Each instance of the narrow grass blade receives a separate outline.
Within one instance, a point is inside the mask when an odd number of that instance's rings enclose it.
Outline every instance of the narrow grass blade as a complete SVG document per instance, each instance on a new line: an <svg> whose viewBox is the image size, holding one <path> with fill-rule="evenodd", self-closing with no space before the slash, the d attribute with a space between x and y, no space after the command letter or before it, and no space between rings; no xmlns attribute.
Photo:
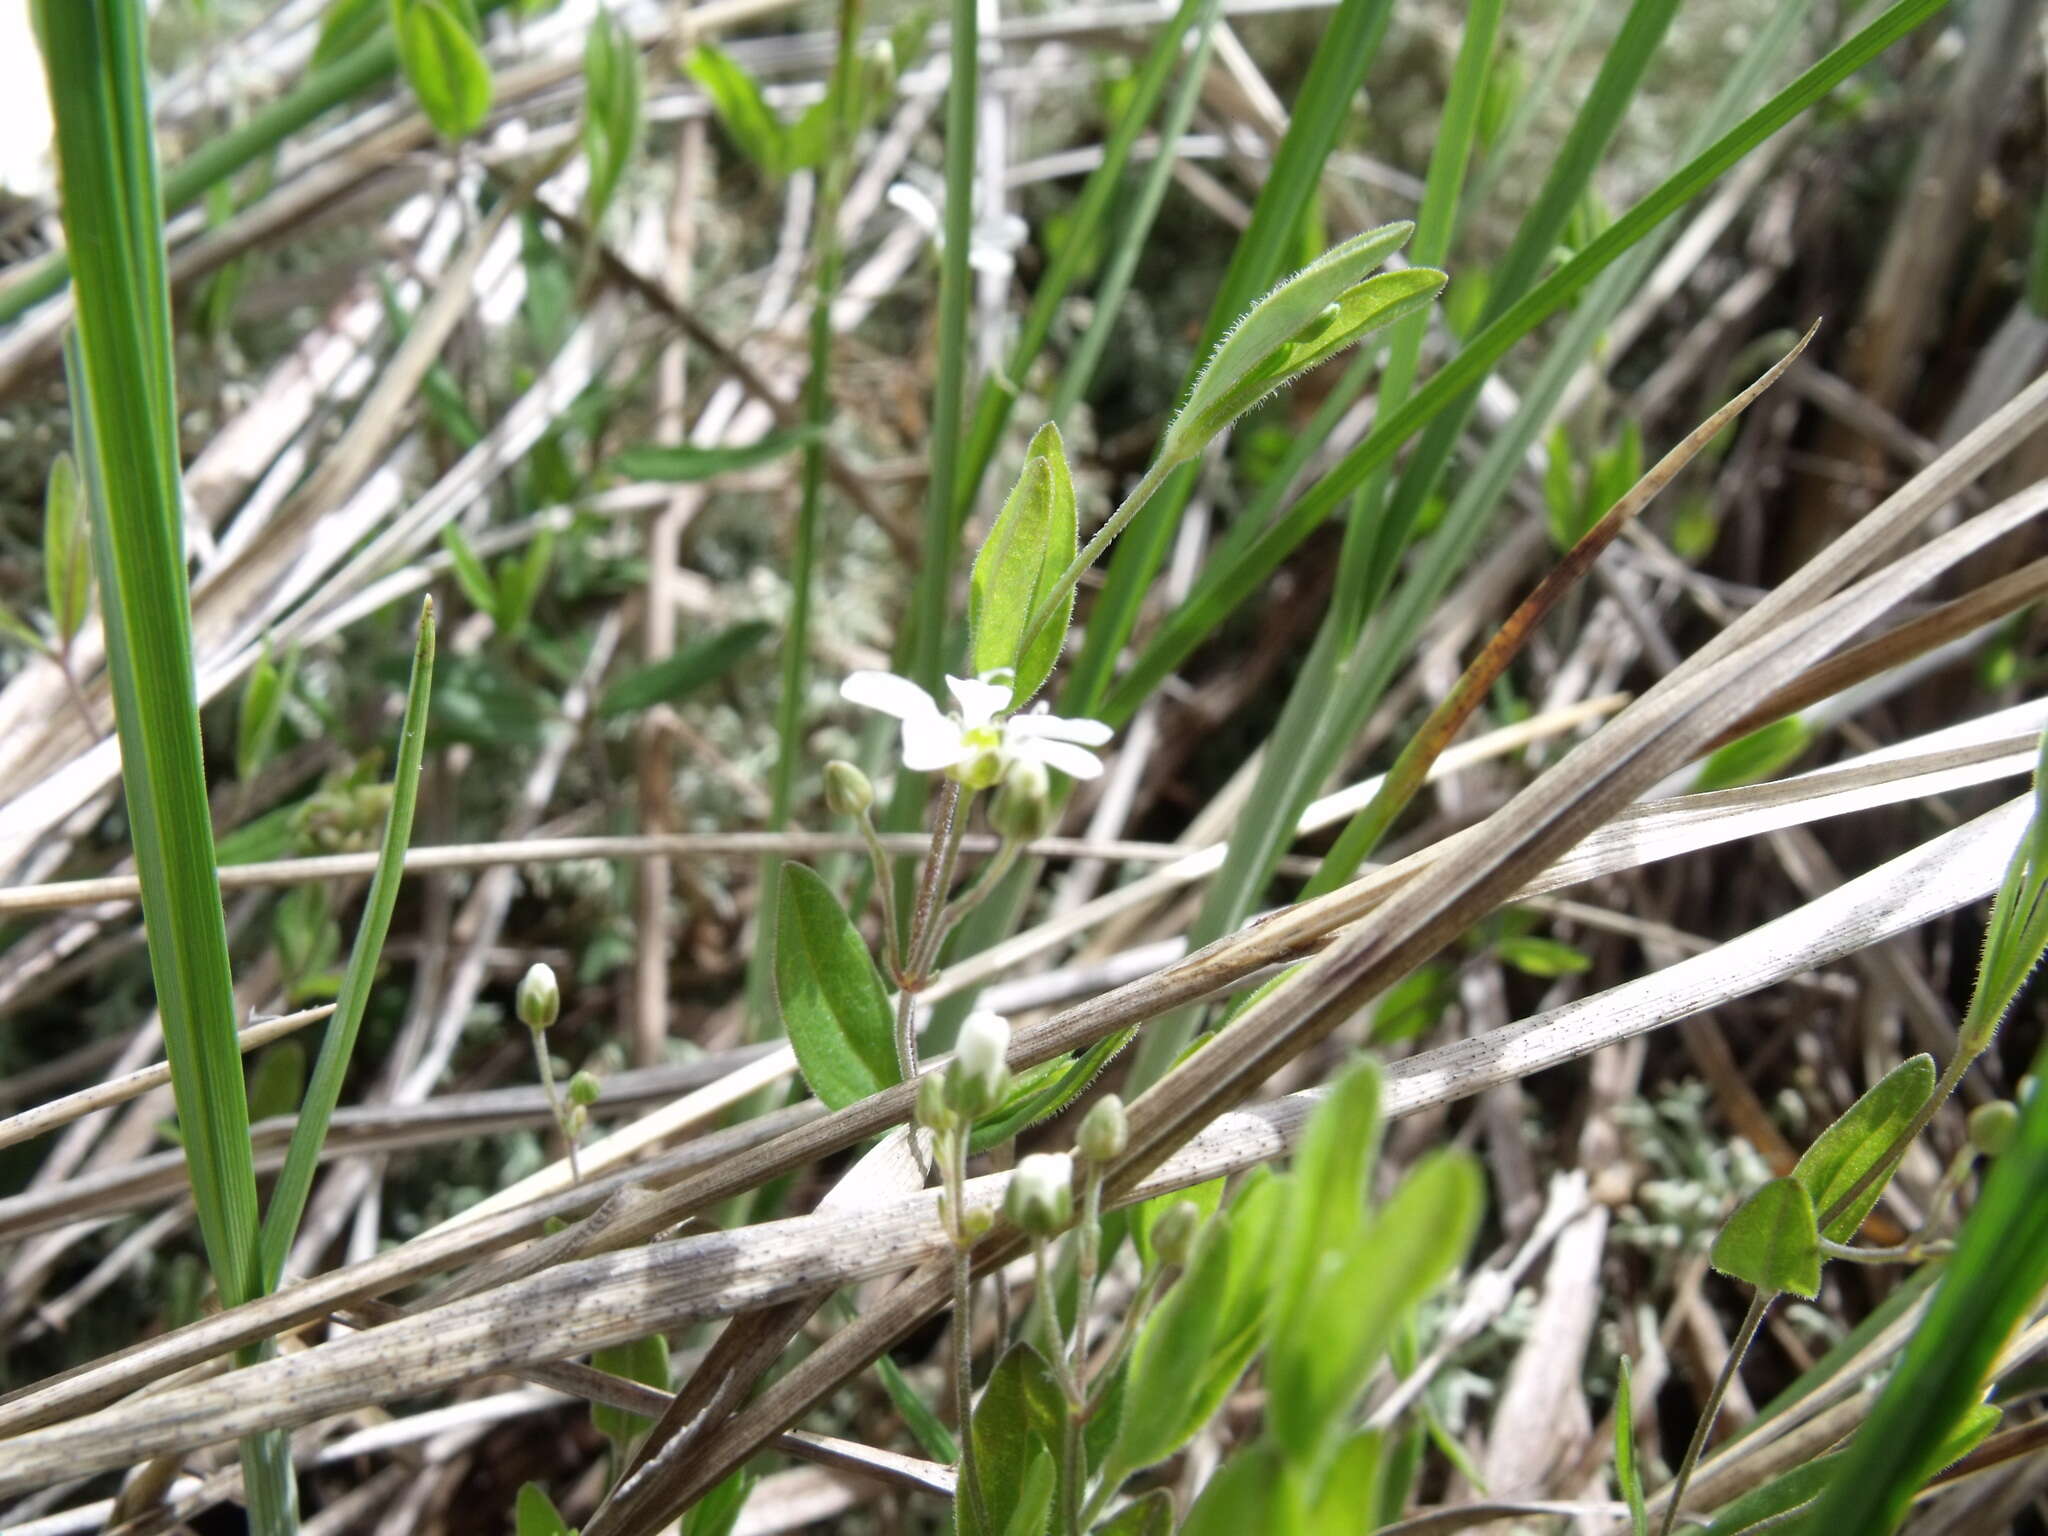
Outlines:
<svg viewBox="0 0 2048 1536"><path fill-rule="evenodd" d="M73 403L106 628L126 791L153 974L200 1227L219 1291L233 1305L256 1293L256 1193L229 961L206 790L191 644L161 228L139 7L130 0L92 0L39 7L55 119L68 243L77 260Z"/></svg>
<svg viewBox="0 0 2048 1536"><path fill-rule="evenodd" d="M421 611L387 819L377 865L333 1015L296 1122L284 1166L273 1189L261 1229L260 1250L264 1290L276 1287L309 1193L329 1122L340 1096L398 894L414 816L425 741L435 645L433 606L428 598Z"/></svg>
<svg viewBox="0 0 2048 1536"><path fill-rule="evenodd" d="M1250 595L1311 532L1337 510L1370 473L1389 462L1406 440L1483 379L1504 354L1700 192L1829 92L1942 9L1945 0L1900 0L1868 26L1833 50L1636 204L1572 258L1492 321L1403 406L1392 413L1284 515L1211 563L1187 601L1164 624L1101 707L1083 711L1114 722L1120 721Z"/></svg>

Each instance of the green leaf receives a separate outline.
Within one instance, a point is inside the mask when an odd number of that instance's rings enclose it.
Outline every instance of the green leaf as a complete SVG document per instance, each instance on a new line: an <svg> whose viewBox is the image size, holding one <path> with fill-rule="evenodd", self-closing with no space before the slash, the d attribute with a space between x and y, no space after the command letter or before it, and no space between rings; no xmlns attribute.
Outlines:
<svg viewBox="0 0 2048 1536"><path fill-rule="evenodd" d="M464 532L455 522L449 522L441 528L440 541L451 559L457 583L470 603L480 612L491 615L495 622L500 603L496 584Z"/></svg>
<svg viewBox="0 0 2048 1536"><path fill-rule="evenodd" d="M416 805L432 683L435 632L431 599L422 605L388 811L375 870L355 940L312 1077L263 1220L259 1250L267 1287L275 1285L294 1237L315 1172L329 1121L338 1102L398 895Z"/></svg>
<svg viewBox="0 0 2048 1536"><path fill-rule="evenodd" d="M755 1477L743 1468L733 1472L711 1490L684 1516L679 1529L679 1536L730 1536L754 1486Z"/></svg>
<svg viewBox="0 0 2048 1536"><path fill-rule="evenodd" d="M60 646L69 644L85 621L89 599L91 575L88 522L82 507L76 463L69 453L59 453L51 464L46 485L44 535L45 578L52 627Z"/></svg>
<svg viewBox="0 0 2048 1536"><path fill-rule="evenodd" d="M812 869L792 861L783 863L778 888L775 986L787 1034L811 1091L835 1111L863 1099L901 1080L893 1042L893 1017L881 977L864 942L824 881Z"/></svg>
<svg viewBox="0 0 2048 1536"><path fill-rule="evenodd" d="M593 1352L592 1367L667 1393L672 1387L669 1350L665 1336L660 1333ZM652 1420L640 1414L594 1401L591 1407L592 1422L624 1455L627 1448L652 1426Z"/></svg>
<svg viewBox="0 0 2048 1536"><path fill-rule="evenodd" d="M1812 730L1802 716L1783 717L1719 748L1705 760L1690 789L1696 793L1742 786L1769 778L1802 756L1812 742Z"/></svg>
<svg viewBox="0 0 2048 1536"><path fill-rule="evenodd" d="M552 561L556 538L554 529L543 526L529 543L523 556L500 563L496 584L499 602L493 617L500 632L514 639L526 631Z"/></svg>
<svg viewBox="0 0 2048 1536"><path fill-rule="evenodd" d="M254 664L244 684L237 715L236 776L245 783L252 779L270 758L282 718L282 707L286 690L286 679L274 663L267 648Z"/></svg>
<svg viewBox="0 0 2048 1536"><path fill-rule="evenodd" d="M748 620L685 646L670 656L632 670L614 682L601 697L596 713L603 719L634 713L661 703L676 703L726 674L774 632L772 624Z"/></svg>
<svg viewBox="0 0 2048 1536"><path fill-rule="evenodd" d="M1633 1432L1632 1386L1630 1362L1624 1355L1619 1361L1616 1397L1614 1408L1614 1456L1616 1479L1621 1495L1629 1507L1632 1536L1648 1536L1648 1516L1641 1475L1636 1459Z"/></svg>
<svg viewBox="0 0 2048 1536"><path fill-rule="evenodd" d="M5 604L0 604L0 633L38 654L45 654L49 648L42 636L30 625Z"/></svg>
<svg viewBox="0 0 2048 1536"><path fill-rule="evenodd" d="M1290 1333L1290 1321L1305 1293L1322 1283L1345 1258L1368 1224L1367 1201L1382 1130L1380 1107L1383 1074L1372 1058L1360 1058L1340 1076L1305 1127L1287 1184L1288 1198L1274 1254L1275 1336Z"/></svg>
<svg viewBox="0 0 2048 1536"><path fill-rule="evenodd" d="M1329 1263L1317 1265L1317 1281L1291 1305L1275 1298L1276 1329L1266 1357L1269 1429L1294 1464L1321 1466L1405 1315L1455 1270L1467 1252L1483 1207L1483 1180L1473 1159L1461 1152L1443 1152L1419 1162L1375 1220Z"/></svg>
<svg viewBox="0 0 2048 1536"><path fill-rule="evenodd" d="M1935 1090L1936 1073L1932 1057L1922 1053L1902 1063L1871 1088L1812 1142L1790 1175L1804 1187L1816 1212L1825 1212L1887 1152ZM1847 1242L1854 1236L1882 1192L1885 1180L1876 1180L1850 1207L1829 1223L1824 1235L1833 1242Z"/></svg>
<svg viewBox="0 0 2048 1536"><path fill-rule="evenodd" d="M1173 1536L1173 1501L1166 1489L1154 1489L1127 1504L1106 1522L1096 1527L1094 1536Z"/></svg>
<svg viewBox="0 0 2048 1536"><path fill-rule="evenodd" d="M1191 1413L1191 1403L1209 1369L1230 1284L1232 1243L1229 1213L1219 1213L1206 1224L1203 1238L1187 1270L1142 1325L1131 1357L1118 1436L1104 1472L1113 1482L1171 1455L1200 1429L1208 1416Z"/></svg>
<svg viewBox="0 0 2048 1536"><path fill-rule="evenodd" d="M1438 962L1420 967L1387 991L1374 1011L1371 1039L1374 1044L1391 1044L1410 1039L1434 1027L1456 995L1455 977L1449 967Z"/></svg>
<svg viewBox="0 0 2048 1536"><path fill-rule="evenodd" d="M641 446L623 450L610 462L614 472L629 479L681 483L696 482L753 468L773 461L814 441L819 436L815 427L803 426L770 432L752 442L733 446L703 447L686 444Z"/></svg>
<svg viewBox="0 0 2048 1536"><path fill-rule="evenodd" d="M1061 437L1055 424L1047 422L1033 438L1022 472L973 565L969 597L973 668L978 675L1006 668L1016 671L1011 708L1020 707L1039 691L1057 663L1071 619L1074 597L1069 588L1062 605L1025 646L1028 619L1076 557L1077 548L1076 501Z"/></svg>
<svg viewBox="0 0 2048 1536"><path fill-rule="evenodd" d="M1537 936L1523 935L1503 938L1497 946L1498 956L1503 963L1526 975L1546 979L1585 972L1591 965L1590 958L1570 944Z"/></svg>
<svg viewBox="0 0 2048 1536"><path fill-rule="evenodd" d="M1018 1527L1017 1516L1026 1516L1021 1529L1035 1536L1044 1530L1054 1491L1052 1472L1057 1448L1062 1446L1066 1411L1064 1399L1043 1358L1028 1345L1012 1346L991 1374L973 1414L974 1447L984 1501L997 1530L986 1536L1006 1536ZM970 1499L956 1499L956 1528L966 1536L983 1536Z"/></svg>
<svg viewBox="0 0 2048 1536"><path fill-rule="evenodd" d="M539 1484L528 1482L521 1487L516 1501L516 1536L576 1536L554 1507L550 1497Z"/></svg>
<svg viewBox="0 0 2048 1536"><path fill-rule="evenodd" d="M1226 1180L1216 1179L1189 1188L1154 1197L1131 1208L1130 1228L1134 1244L1145 1267L1149 1269L1157 1262L1151 1241L1151 1233L1160 1218L1175 1205L1183 1201L1193 1202L1205 1219L1220 1207L1225 1190Z"/></svg>
<svg viewBox="0 0 2048 1536"><path fill-rule="evenodd" d="M1405 239L1410 225L1395 225L1400 237L1388 245L1385 231L1370 232L1334 249L1264 299L1224 341L1182 411L1169 426L1160 448L1162 459L1185 460L1267 395L1375 331L1421 310L1435 300L1448 278L1434 268L1416 267L1355 280ZM1261 355L1250 352L1254 345L1266 348Z"/></svg>
<svg viewBox="0 0 2048 1536"><path fill-rule="evenodd" d="M929 1458L947 1465L955 1464L959 1457L959 1446L953 1435L904 1376L901 1369L889 1354L885 1353L876 1359L875 1368L886 1391L915 1439Z"/></svg>
<svg viewBox="0 0 2048 1536"><path fill-rule="evenodd" d="M1551 430L1546 445L1546 461L1542 487L1546 511L1546 524L1553 546L1558 550L1570 549L1583 530L1580 526L1580 503L1571 442L1565 428L1561 425Z"/></svg>
<svg viewBox="0 0 2048 1536"><path fill-rule="evenodd" d="M1293 1529L1291 1487L1281 1455L1271 1441L1263 1440L1233 1454L1211 1478L1190 1510L1178 1536L1279 1536Z"/></svg>
<svg viewBox="0 0 2048 1536"><path fill-rule="evenodd" d="M1794 1177L1782 1177L1764 1184L1736 1209L1715 1240L1709 1257L1715 1269L1767 1292L1789 1292L1812 1300L1820 1285L1821 1256L1813 1202L1806 1186Z"/></svg>
<svg viewBox="0 0 2048 1536"><path fill-rule="evenodd" d="M352 53L379 33L390 16L389 0L332 0L324 13L319 34L308 66L310 71L317 71Z"/></svg>
<svg viewBox="0 0 2048 1536"><path fill-rule="evenodd" d="M1299 1511L1295 1527L1300 1536L1354 1536L1363 1528L1362 1515L1376 1504L1385 1444L1383 1434L1374 1430L1357 1431L1339 1447L1312 1500Z"/></svg>
<svg viewBox="0 0 2048 1536"><path fill-rule="evenodd" d="M298 1108L305 1080L306 1058L304 1046L296 1039L279 1042L262 1054L250 1076L249 1091L250 1116L253 1122L290 1115Z"/></svg>
<svg viewBox="0 0 2048 1536"><path fill-rule="evenodd" d="M481 125L490 108L494 88L488 66L472 35L445 0L393 0L393 22L400 66L428 119L445 140L455 142L467 137Z"/></svg>
<svg viewBox="0 0 2048 1536"><path fill-rule="evenodd" d="M612 201L622 177L639 146L644 126L643 108L644 86L642 58L630 35L608 9L602 9L586 35L583 140L590 177L584 200L585 224L595 229Z"/></svg>
<svg viewBox="0 0 2048 1536"><path fill-rule="evenodd" d="M685 60L685 69L706 92L719 119L734 143L764 174L777 179L787 174L789 167L788 131L768 106L757 82L735 59L711 44L702 44Z"/></svg>

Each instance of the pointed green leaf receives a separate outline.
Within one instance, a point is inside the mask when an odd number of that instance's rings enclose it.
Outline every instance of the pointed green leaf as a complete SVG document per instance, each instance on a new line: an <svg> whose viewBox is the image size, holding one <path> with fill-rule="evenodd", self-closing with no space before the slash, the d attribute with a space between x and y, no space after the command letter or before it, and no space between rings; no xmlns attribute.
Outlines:
<svg viewBox="0 0 2048 1536"><path fill-rule="evenodd" d="M251 1072L248 1093L252 1123L293 1114L299 1106L306 1075L306 1056L303 1044L296 1040L284 1040L262 1053Z"/></svg>
<svg viewBox="0 0 2048 1536"><path fill-rule="evenodd" d="M819 435L814 427L804 426L766 433L754 442L734 446L704 447L686 444L641 446L624 450L610 463L614 472L629 479L681 483L695 482L764 465L806 445Z"/></svg>
<svg viewBox="0 0 2048 1536"><path fill-rule="evenodd" d="M1166 1489L1154 1489L1125 1506L1114 1516L1096 1529L1095 1536L1173 1536L1173 1501Z"/></svg>
<svg viewBox="0 0 2048 1536"><path fill-rule="evenodd" d="M892 1357L886 1353L877 1358L875 1369L898 1412L926 1455L942 1464L951 1465L959 1459L959 1446L951 1433L907 1379Z"/></svg>
<svg viewBox="0 0 2048 1536"><path fill-rule="evenodd" d="M729 1475L700 1500L684 1517L679 1530L679 1536L729 1536L736 1525L754 1485L755 1477L743 1468Z"/></svg>
<svg viewBox="0 0 2048 1536"><path fill-rule="evenodd" d="M1191 1508L1179 1536L1248 1536L1252 1533L1285 1533L1293 1529L1291 1483L1279 1452L1268 1439L1235 1452L1211 1478Z"/></svg>
<svg viewBox="0 0 2048 1536"><path fill-rule="evenodd" d="M516 1536L575 1536L559 1514L545 1490L535 1483L526 1483L520 1488L516 1505Z"/></svg>
<svg viewBox="0 0 2048 1536"><path fill-rule="evenodd" d="M320 30L308 67L309 71L316 71L345 57L376 36L389 18L391 8L387 0L332 0L323 15Z"/></svg>
<svg viewBox="0 0 2048 1536"><path fill-rule="evenodd" d="M1276 1329L1265 1363L1269 1430L1293 1463L1319 1467L1382 1359L1396 1328L1411 1310L1455 1270L1465 1257L1483 1207L1483 1180L1473 1160L1461 1151L1434 1154L1417 1165L1382 1211L1327 1268L1320 1265L1316 1283L1290 1305L1275 1299Z"/></svg>
<svg viewBox="0 0 2048 1536"><path fill-rule="evenodd" d="M493 617L500 631L509 637L518 637L526 630L552 562L556 538L554 529L543 526L529 542L523 556L501 562L495 584L498 596L498 608Z"/></svg>
<svg viewBox="0 0 2048 1536"><path fill-rule="evenodd" d="M1010 1348L991 1374L973 1414L973 1433L977 1468L984 1501L996 1529L986 1536L1009 1536L1019 1514L1027 1517L1022 1528L1033 1536L1043 1532L1054 1490L1052 1472L1057 1447L1062 1446L1066 1413L1064 1398L1043 1358L1028 1344ZM984 1536L969 1499L956 1499L956 1529L965 1536Z"/></svg>
<svg viewBox="0 0 2048 1536"><path fill-rule="evenodd" d="M704 88L720 121L739 149L767 176L779 178L787 174L789 157L786 129L768 105L757 82L736 60L711 44L696 47L685 63L686 71Z"/></svg>
<svg viewBox="0 0 2048 1536"><path fill-rule="evenodd" d="M1077 510L1067 459L1057 427L1049 421L1034 437L1018 481L974 563L968 600L974 669L978 675L1009 667L1016 672L1012 707L1022 707L1042 686L1056 665L1071 621L1073 591L1025 648L1024 637L1030 616L1077 556Z"/></svg>
<svg viewBox="0 0 2048 1536"><path fill-rule="evenodd" d="M893 1017L881 977L864 942L825 882L809 867L786 861L778 885L775 967L776 989L787 1034L808 1085L826 1107L839 1110L901 1080L893 1042Z"/></svg>
<svg viewBox="0 0 2048 1536"><path fill-rule="evenodd" d="M400 65L426 116L443 138L453 143L467 137L481 125L491 106L493 86L488 66L470 32L446 0L393 0L394 31Z"/></svg>
<svg viewBox="0 0 2048 1536"><path fill-rule="evenodd" d="M1931 1057L1922 1053L1900 1064L1870 1089L1813 1141L1790 1175L1804 1187L1815 1212L1825 1212L1883 1157L1935 1090L1936 1070ZM1830 1222L1824 1235L1832 1242L1847 1242L1854 1236L1882 1191L1885 1180L1879 1179L1859 1196L1854 1204Z"/></svg>
<svg viewBox="0 0 2048 1536"><path fill-rule="evenodd" d="M244 684L237 717L236 765L238 778L247 783L269 758L281 717L283 694L281 674L266 649L253 665Z"/></svg>
<svg viewBox="0 0 2048 1536"><path fill-rule="evenodd" d="M1339 1447L1311 1502L1301 1509L1295 1529L1302 1536L1354 1536L1363 1529L1362 1512L1372 1509L1376 1502L1385 1447L1384 1436L1376 1430L1358 1430Z"/></svg>
<svg viewBox="0 0 2048 1536"><path fill-rule="evenodd" d="M593 1368L666 1392L672 1389L670 1358L666 1336L658 1334L595 1351L590 1359ZM640 1414L594 1401L591 1408L593 1426L623 1451L651 1427L652 1421Z"/></svg>
<svg viewBox="0 0 2048 1536"><path fill-rule="evenodd" d="M1767 1182L1737 1208L1714 1241L1710 1256L1714 1269L1768 1292L1789 1292L1811 1300L1819 1292L1821 1258L1813 1201L1805 1185L1791 1176Z"/></svg>
<svg viewBox="0 0 2048 1536"><path fill-rule="evenodd" d="M44 539L45 576L52 627L60 645L68 644L84 623L90 591L91 569L87 535L88 523L82 505L76 465L69 453L59 453L51 464L46 485Z"/></svg>
<svg viewBox="0 0 2048 1536"><path fill-rule="evenodd" d="M1197 1416L1190 1407L1205 1376L1217 1341L1231 1278L1231 1218L1221 1212L1206 1224L1203 1238L1187 1269L1142 1326L1134 1349L1124 1392L1122 1419L1106 1472L1113 1482L1172 1454L1201 1428L1208 1415Z"/></svg>
<svg viewBox="0 0 2048 1536"><path fill-rule="evenodd" d="M637 668L616 680L602 695L596 712L604 719L629 714L662 703L676 703L726 674L773 633L773 625L749 620L685 646L670 656Z"/></svg>
<svg viewBox="0 0 2048 1536"><path fill-rule="evenodd" d="M1696 793L1742 786L1769 778L1804 755L1812 740L1812 730L1803 717L1795 715L1779 719L1724 745L1708 756L1690 788Z"/></svg>
<svg viewBox="0 0 2048 1536"><path fill-rule="evenodd" d="M456 523L451 522L442 526L440 541L451 559L457 583L470 603L480 612L496 616L499 605L499 597L495 583L464 532Z"/></svg>
<svg viewBox="0 0 2048 1536"><path fill-rule="evenodd" d="M1591 965L1591 959L1575 947L1560 941L1532 935L1505 937L1498 945L1497 952L1502 962L1525 975L1546 979L1585 972Z"/></svg>
<svg viewBox="0 0 2048 1536"><path fill-rule="evenodd" d="M585 222L595 229L612 200L625 170L639 146L643 128L644 81L641 56L630 35L608 9L602 9L586 35L583 141L590 174L584 202Z"/></svg>
<svg viewBox="0 0 2048 1536"><path fill-rule="evenodd" d="M1641 1475L1636 1460L1633 1432L1632 1382L1629 1359L1625 1356L1620 1358L1614 1410L1614 1455L1616 1478L1622 1496L1629 1508L1632 1536L1648 1536L1648 1516Z"/></svg>
<svg viewBox="0 0 2048 1536"><path fill-rule="evenodd" d="M1380 1143L1382 1072L1372 1058L1361 1058L1341 1075L1305 1127L1287 1183L1287 1204L1274 1255L1275 1326L1285 1332L1297 1301L1341 1262L1367 1224L1367 1197Z"/></svg>
<svg viewBox="0 0 2048 1536"><path fill-rule="evenodd" d="M0 604L0 632L25 647L39 654L46 653L47 647L42 636L30 625L5 604Z"/></svg>

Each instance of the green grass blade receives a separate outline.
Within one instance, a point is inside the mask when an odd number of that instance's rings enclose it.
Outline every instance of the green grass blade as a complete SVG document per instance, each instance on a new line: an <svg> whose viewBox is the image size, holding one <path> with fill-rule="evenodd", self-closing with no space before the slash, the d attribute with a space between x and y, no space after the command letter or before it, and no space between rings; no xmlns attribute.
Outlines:
<svg viewBox="0 0 2048 1536"><path fill-rule="evenodd" d="M387 818L377 864L356 938L317 1062L298 1114L286 1158L265 1211L259 1242L265 1290L277 1285L313 1181L326 1131L337 1105L398 896L414 815L425 742L435 644L433 605L429 598L421 610Z"/></svg>
<svg viewBox="0 0 2048 1536"><path fill-rule="evenodd" d="M931 693L938 694L946 658L951 574L963 509L956 501L968 366L968 307L971 294L970 245L972 236L979 56L978 7L974 0L952 0L951 45L946 120L946 201L939 302L938 355L929 450L929 480L921 565L907 622L911 676Z"/></svg>
<svg viewBox="0 0 2048 1536"><path fill-rule="evenodd" d="M1065 421L1093 380L1173 174L1176 156L1163 151L1151 162L1133 200L1116 221L1117 244L1093 295L1094 317L1063 368L1050 403L1049 415L1056 423ZM1158 140L1163 147L1179 143L1198 103L1214 39L1220 0L1210 0L1202 8L1196 42L1187 57L1179 85L1160 122Z"/></svg>
<svg viewBox="0 0 2048 1536"><path fill-rule="evenodd" d="M153 177L137 170L152 157L139 7L130 0L69 0L40 9L56 127L67 241L77 258L77 319L73 406L94 537L126 790L151 961L200 1229L222 1298L236 1305L256 1293L256 1195L231 977L201 750L187 592L161 257L161 217Z"/></svg>
<svg viewBox="0 0 2048 1536"><path fill-rule="evenodd" d="M1847 79L1942 9L1946 0L1900 0L1869 25L1833 50L1636 204L1576 255L1492 321L1400 408L1388 416L1287 513L1211 564L1185 603L1169 618L1095 714L1119 723L1232 612L1375 470L1386 464L1411 436L1483 379L1505 353L1735 164Z"/></svg>
<svg viewBox="0 0 2048 1536"><path fill-rule="evenodd" d="M1072 207L1067 234L1036 289L1002 374L986 380L980 390L963 463L955 506L970 509L1023 385L1085 260L1088 249L1111 210L1133 147L1167 86L1189 28L1212 17L1219 0L1185 0L1159 34L1133 82L1130 101L1103 146L1103 157ZM1117 235L1118 255L1142 245L1144 228L1122 228ZM1199 84L1203 59L1191 59L1185 77ZM1170 170L1173 156L1163 152L1158 161ZM1161 141L1171 145L1178 133Z"/></svg>
<svg viewBox="0 0 2048 1536"><path fill-rule="evenodd" d="M1391 17L1390 0L1345 0L1326 25L1248 226L1237 242L1187 375L1190 387L1220 336L1279 276L1300 230L1301 209L1315 196L1324 167ZM1119 539L1109 564L1106 583L1089 614L1084 645L1071 668L1062 698L1062 714L1091 716L1108 686L1110 670L1133 629L1143 597L1160 567L1196 478L1193 465L1177 470Z"/></svg>

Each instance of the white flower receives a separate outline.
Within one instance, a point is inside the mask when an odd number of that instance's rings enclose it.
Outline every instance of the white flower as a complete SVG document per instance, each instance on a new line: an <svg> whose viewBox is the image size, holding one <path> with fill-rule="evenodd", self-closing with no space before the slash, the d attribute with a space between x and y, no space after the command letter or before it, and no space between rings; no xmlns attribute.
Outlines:
<svg viewBox="0 0 2048 1536"><path fill-rule="evenodd" d="M1014 693L1006 670L971 679L948 676L945 681L956 707L949 714L915 682L895 674L870 670L850 674L840 691L847 700L896 718L901 724L904 766L916 772L941 771L978 789L994 785L1012 761L1035 762L1081 779L1092 779L1103 772L1101 761L1088 748L1106 745L1113 733L1105 723L1086 719L1067 720L1050 715L1043 704L1031 712L1002 718Z"/></svg>

